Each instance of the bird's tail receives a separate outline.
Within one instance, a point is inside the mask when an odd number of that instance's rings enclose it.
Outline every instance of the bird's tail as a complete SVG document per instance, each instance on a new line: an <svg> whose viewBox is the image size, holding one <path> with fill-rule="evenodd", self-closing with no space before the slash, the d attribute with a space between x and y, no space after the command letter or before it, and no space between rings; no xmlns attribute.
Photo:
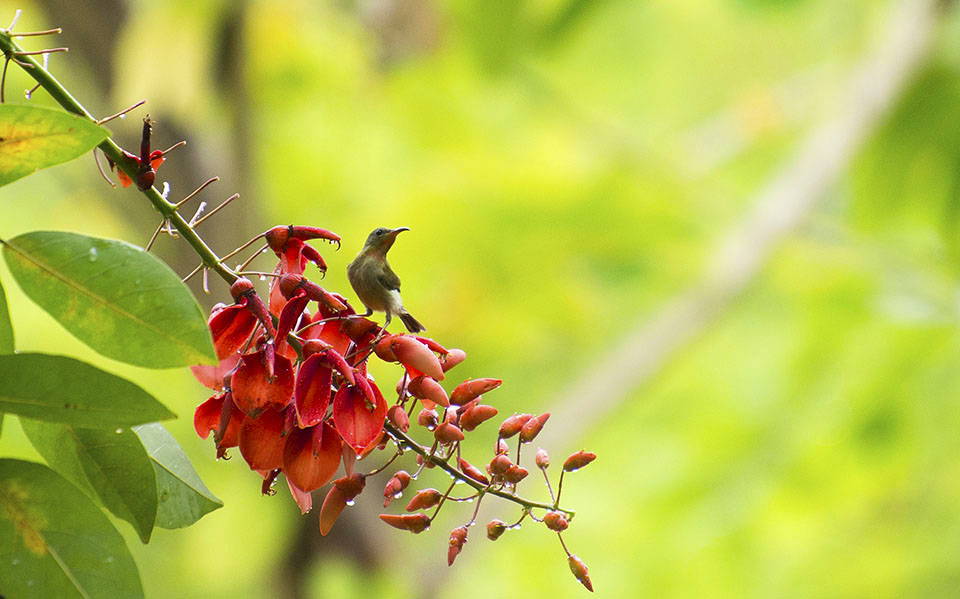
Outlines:
<svg viewBox="0 0 960 599"><path fill-rule="evenodd" d="M399 317L409 332L416 333L426 330L424 326L409 313L404 310L397 315Z"/></svg>

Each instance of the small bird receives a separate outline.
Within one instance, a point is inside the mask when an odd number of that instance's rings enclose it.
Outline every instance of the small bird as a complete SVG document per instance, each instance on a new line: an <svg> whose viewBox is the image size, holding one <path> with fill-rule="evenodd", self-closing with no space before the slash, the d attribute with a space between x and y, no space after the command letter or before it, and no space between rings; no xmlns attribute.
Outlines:
<svg viewBox="0 0 960 599"><path fill-rule="evenodd" d="M400 279L392 270L386 258L386 254L392 246L398 234L410 229L406 227L391 229L380 227L370 233L362 249L347 267L348 278L355 292L368 311L361 316L370 316L374 311L385 312L386 318L383 329L387 328L394 314L399 317L409 332L415 333L427 330L403 306L400 295Z"/></svg>

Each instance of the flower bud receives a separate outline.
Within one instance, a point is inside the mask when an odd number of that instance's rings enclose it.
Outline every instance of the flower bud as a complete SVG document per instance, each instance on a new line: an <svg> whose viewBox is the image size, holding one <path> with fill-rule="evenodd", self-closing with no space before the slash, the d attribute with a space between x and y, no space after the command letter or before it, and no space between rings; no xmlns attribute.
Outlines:
<svg viewBox="0 0 960 599"><path fill-rule="evenodd" d="M397 359L405 366L413 369L420 373L428 375L437 381L445 379L439 360L436 355L425 345L412 336L406 335L396 335L390 344L390 348Z"/></svg>
<svg viewBox="0 0 960 599"><path fill-rule="evenodd" d="M457 426L450 422L444 422L437 427L434 431L435 439L442 444L448 444L463 441L465 437L462 431Z"/></svg>
<svg viewBox="0 0 960 599"><path fill-rule="evenodd" d="M491 406L485 405L472 405L463 412L460 418L460 424L463 430L469 432L474 430L485 421L497 415L497 409Z"/></svg>
<svg viewBox="0 0 960 599"><path fill-rule="evenodd" d="M499 454L489 463L489 470L492 476L501 476L509 470L513 465L507 454Z"/></svg>
<svg viewBox="0 0 960 599"><path fill-rule="evenodd" d="M550 460L547 452L543 449L539 448L536 454L535 460L537 467L543 470L548 468L550 464Z"/></svg>
<svg viewBox="0 0 960 599"><path fill-rule="evenodd" d="M487 524L487 538L494 542L506 531L507 527L506 523L498 519L494 519Z"/></svg>
<svg viewBox="0 0 960 599"><path fill-rule="evenodd" d="M404 470L399 470L387 483L384 490L384 507L387 507L393 499L397 498L409 484L411 480L411 476Z"/></svg>
<svg viewBox="0 0 960 599"><path fill-rule="evenodd" d="M462 458L459 458L458 462L462 472L472 479L485 485L489 484L489 480L483 474L480 470Z"/></svg>
<svg viewBox="0 0 960 599"><path fill-rule="evenodd" d="M504 439L509 438L519 433L524 425L534 416L531 414L514 414L502 422L499 431L499 436Z"/></svg>
<svg viewBox="0 0 960 599"><path fill-rule="evenodd" d="M597 457L595 453L585 451L584 449L569 456L564 463L563 470L569 472L573 472L589 464Z"/></svg>
<svg viewBox="0 0 960 599"><path fill-rule="evenodd" d="M419 513L417 514L396 515L390 514L379 514L380 519L389 525L402 530L407 530L416 534L429 529L430 519L426 514Z"/></svg>
<svg viewBox="0 0 960 599"><path fill-rule="evenodd" d="M503 475L504 480L509 483L516 485L529 475L529 471L521 466L511 466Z"/></svg>
<svg viewBox="0 0 960 599"><path fill-rule="evenodd" d="M389 408L387 414L388 420L398 429L402 432L408 432L410 425L409 417L401 405L394 405Z"/></svg>
<svg viewBox="0 0 960 599"><path fill-rule="evenodd" d="M499 437L497 444L497 448L496 452L499 456L499 454L509 454L509 446L505 440Z"/></svg>
<svg viewBox="0 0 960 599"><path fill-rule="evenodd" d="M420 466L424 466L429 469L431 469L435 467L434 461L425 459L424 457L418 454L416 459L418 467Z"/></svg>
<svg viewBox="0 0 960 599"><path fill-rule="evenodd" d="M445 372L462 362L467 357L464 351L460 349L450 349L447 353L443 354L440 358L442 369Z"/></svg>
<svg viewBox="0 0 960 599"><path fill-rule="evenodd" d="M254 292L254 287L251 281L244 277L240 277L230 286L230 293L236 302L242 297L251 292Z"/></svg>
<svg viewBox="0 0 960 599"><path fill-rule="evenodd" d="M408 391L415 397L422 400L428 400L438 405L445 407L449 407L450 403L446 393L442 386L429 376L423 375L413 378L408 385Z"/></svg>
<svg viewBox="0 0 960 599"><path fill-rule="evenodd" d="M442 493L435 489L424 489L417 493L411 500L406 507L406 511L411 512L430 508L437 505L443 497Z"/></svg>
<svg viewBox="0 0 960 599"><path fill-rule="evenodd" d="M450 404L461 405L478 397L484 393L495 389L501 385L502 380L490 378L482 378L465 381L456 387L450 396Z"/></svg>
<svg viewBox="0 0 960 599"><path fill-rule="evenodd" d="M529 443L533 441L551 415L548 412L534 418L529 419L522 427L520 433L520 439L522 443Z"/></svg>
<svg viewBox="0 0 960 599"><path fill-rule="evenodd" d="M589 577L587 568L583 561L575 555L571 555L568 559L568 564L572 573L581 584L590 591L594 591L592 583Z"/></svg>
<svg viewBox="0 0 960 599"><path fill-rule="evenodd" d="M438 413L432 409L423 408L418 414L417 421L418 425L422 426L430 430L436 429L439 423Z"/></svg>
<svg viewBox="0 0 960 599"><path fill-rule="evenodd" d="M466 526L461 526L452 530L451 535L450 534L448 553L448 566L452 566L454 561L461 551L464 544L466 543L468 530Z"/></svg>
<svg viewBox="0 0 960 599"><path fill-rule="evenodd" d="M543 521L548 528L556 532L562 532L568 528L568 521L562 512L556 511L550 511L544 516Z"/></svg>

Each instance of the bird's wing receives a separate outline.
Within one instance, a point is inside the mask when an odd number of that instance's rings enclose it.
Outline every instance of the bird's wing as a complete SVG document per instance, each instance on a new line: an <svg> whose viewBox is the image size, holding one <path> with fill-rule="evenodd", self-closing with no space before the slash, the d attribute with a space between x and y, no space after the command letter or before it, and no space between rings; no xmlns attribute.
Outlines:
<svg viewBox="0 0 960 599"><path fill-rule="evenodd" d="M398 276L387 266L384 270L378 277L378 281L387 289L400 291L401 282Z"/></svg>

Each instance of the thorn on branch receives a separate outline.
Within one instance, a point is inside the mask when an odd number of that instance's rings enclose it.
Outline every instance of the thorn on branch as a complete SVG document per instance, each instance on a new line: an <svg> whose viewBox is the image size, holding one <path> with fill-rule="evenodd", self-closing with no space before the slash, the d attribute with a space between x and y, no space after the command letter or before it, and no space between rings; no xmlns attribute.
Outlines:
<svg viewBox="0 0 960 599"><path fill-rule="evenodd" d="M121 111L97 121L97 125L102 125L117 118L122 118L128 113L142 105L146 103L146 100L144 99Z"/></svg>
<svg viewBox="0 0 960 599"><path fill-rule="evenodd" d="M185 283L194 276L205 266L202 262L200 265L199 265L192 271L182 279L182 282Z"/></svg>
<svg viewBox="0 0 960 599"><path fill-rule="evenodd" d="M201 202L192 218L187 222L192 228L200 217L206 207L206 202Z"/></svg>
<svg viewBox="0 0 960 599"><path fill-rule="evenodd" d="M98 148L96 146L93 151L93 155L99 172L103 178L112 188L116 188L116 184L112 181L106 173L99 158L98 152Z"/></svg>
<svg viewBox="0 0 960 599"><path fill-rule="evenodd" d="M31 51L20 51L12 53L15 56L25 56L44 55L57 52L68 52L68 47L58 47L56 48L50 48L41 50Z"/></svg>
<svg viewBox="0 0 960 599"><path fill-rule="evenodd" d="M11 35L17 38L30 37L42 36L62 33L62 28L58 27L45 30L17 33L11 33Z"/></svg>
<svg viewBox="0 0 960 599"><path fill-rule="evenodd" d="M198 226L235 200L239 198L240 194L239 193L235 193L207 214L195 222L191 221L191 226Z"/></svg>
<svg viewBox="0 0 960 599"><path fill-rule="evenodd" d="M15 14L10 24L7 29L8 34L11 30L12 30L22 13L22 9L16 9Z"/></svg>
<svg viewBox="0 0 960 599"><path fill-rule="evenodd" d="M211 184L217 181L219 181L219 177L212 177L202 184L195 190L183 199L178 202L173 206L178 209L187 202L198 194L204 189Z"/></svg>
<svg viewBox="0 0 960 599"><path fill-rule="evenodd" d="M165 155L175 149L179 147L183 146L187 144L187 140L181 140L168 148L162 151L161 152L161 156Z"/></svg>
<svg viewBox="0 0 960 599"><path fill-rule="evenodd" d="M5 56L4 64L2 72L2 76L0 76L0 103L3 103L5 100L5 81L10 58L9 56Z"/></svg>
<svg viewBox="0 0 960 599"><path fill-rule="evenodd" d="M152 236L146 245L144 249L145 252L149 252L151 250L152 246L162 230L163 230L164 226L168 224L168 219L163 219L156 229Z"/></svg>

